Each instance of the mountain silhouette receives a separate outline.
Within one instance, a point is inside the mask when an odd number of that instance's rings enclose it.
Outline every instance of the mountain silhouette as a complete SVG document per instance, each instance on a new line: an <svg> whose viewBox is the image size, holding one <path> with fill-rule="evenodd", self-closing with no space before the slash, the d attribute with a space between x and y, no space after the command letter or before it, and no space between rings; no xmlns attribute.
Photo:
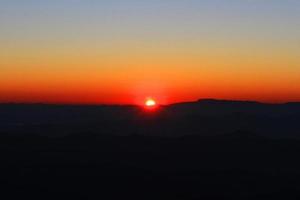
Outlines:
<svg viewBox="0 0 300 200"><path fill-rule="evenodd" d="M194 102L187 102L158 107L154 112L148 112L142 107L127 105L92 105L88 106L76 105L18 104L0 104L0 154L1 158L0 175L0 189L2 195L7 194L10 199L18 199L29 196L33 199L109 199L129 198L134 199L300 199L300 164L298 157L300 150L300 103L269 104L247 101L235 101L204 99Z"/></svg>
<svg viewBox="0 0 300 200"><path fill-rule="evenodd" d="M76 132L97 132L127 135L131 133L163 136L204 135L216 135L234 132L239 130L251 132L263 136L278 138L299 138L300 103L269 104L247 101L234 101L222 100L204 99L198 101L161 106L156 112L150 113L137 106L117 106L111 105L87 106L32 104L28 105L24 104L0 104L0 127L1 132L9 132L20 133L30 131L35 133L39 133L39 128L44 129L42 134L46 134L50 136L58 136Z"/></svg>

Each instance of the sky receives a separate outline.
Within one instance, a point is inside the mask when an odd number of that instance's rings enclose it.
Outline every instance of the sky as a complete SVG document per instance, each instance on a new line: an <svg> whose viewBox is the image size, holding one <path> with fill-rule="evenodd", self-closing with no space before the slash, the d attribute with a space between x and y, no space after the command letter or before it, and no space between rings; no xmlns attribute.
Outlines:
<svg viewBox="0 0 300 200"><path fill-rule="evenodd" d="M277 102L300 101L300 0L160 0L12 0L0 0L0 102L19 102L117 104L141 104L146 99L150 97L163 104L207 98L262 101L263 102Z"/></svg>

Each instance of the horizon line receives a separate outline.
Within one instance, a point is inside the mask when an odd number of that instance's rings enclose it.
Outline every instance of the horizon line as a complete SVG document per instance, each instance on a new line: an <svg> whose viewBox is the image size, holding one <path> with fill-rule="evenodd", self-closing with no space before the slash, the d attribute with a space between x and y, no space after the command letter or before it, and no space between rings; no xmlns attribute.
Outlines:
<svg viewBox="0 0 300 200"><path fill-rule="evenodd" d="M16 102L11 101L7 102L1 102L0 100L0 105L6 104L33 105L47 105L68 106L122 106L139 107L143 105L139 104L133 104L123 103L125 104L119 103L83 103L77 102L79 103L63 102ZM203 101L230 102L238 102L251 103L255 103L271 105L280 105L285 104L300 103L300 99L299 101L292 101L272 102L267 102L255 100L235 99L228 99L208 98L202 98L192 101L185 101L177 102L166 104L157 104L160 106L170 106L174 105L191 103L195 103Z"/></svg>

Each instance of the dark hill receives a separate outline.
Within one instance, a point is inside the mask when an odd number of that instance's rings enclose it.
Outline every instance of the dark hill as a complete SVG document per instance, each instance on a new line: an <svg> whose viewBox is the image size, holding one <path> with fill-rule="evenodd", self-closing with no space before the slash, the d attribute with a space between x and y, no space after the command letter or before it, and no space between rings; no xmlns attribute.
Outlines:
<svg viewBox="0 0 300 200"><path fill-rule="evenodd" d="M28 132L38 134L52 136L61 136L74 133L89 132L100 134L128 135L135 134L163 136L172 136L195 135L210 136L224 134L237 131L243 131L252 132L258 135L276 138L300 138L300 103L268 104L246 101L233 101L207 99L194 102L183 103L166 106L161 106L156 112L148 112L143 109L136 106L111 106L107 105L91 106L57 105L35 104L28 105L24 104L0 104L0 132L4 133L7 132L21 134Z"/></svg>
<svg viewBox="0 0 300 200"><path fill-rule="evenodd" d="M255 102L213 100L209 99L160 107L154 112L135 106L110 106L106 105L92 106L29 104L0 104L0 190L2 199L124 199L245 199L300 199L300 163L298 158L300 151L300 103L274 104L266 104Z"/></svg>

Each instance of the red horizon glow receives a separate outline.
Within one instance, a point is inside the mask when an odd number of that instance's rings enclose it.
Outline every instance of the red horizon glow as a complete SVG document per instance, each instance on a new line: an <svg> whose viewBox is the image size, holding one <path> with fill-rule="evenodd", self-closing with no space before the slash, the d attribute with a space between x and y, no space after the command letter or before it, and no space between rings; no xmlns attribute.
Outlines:
<svg viewBox="0 0 300 200"><path fill-rule="evenodd" d="M51 93L43 92L40 93L32 91L27 93L26 92L12 93L2 93L3 95L0 94L0 103L34 103L57 104L70 104L97 105L101 104L114 105L135 105L147 107L146 105L147 95L119 94L121 95L116 94L112 95L108 94L98 94L90 92L79 91L75 92L61 92L59 91ZM160 94L155 96L155 100L156 104L165 105L176 103L185 102L196 101L200 99L219 99L226 100L249 101L256 101L264 103L275 103L300 102L300 96L291 96L288 94L275 95L269 94L265 94L261 96L256 94L241 96L243 95L238 95L228 92L228 94L224 93L219 93L214 95L208 94L209 95L204 95L199 92L192 92L185 94L166 92L166 95Z"/></svg>

